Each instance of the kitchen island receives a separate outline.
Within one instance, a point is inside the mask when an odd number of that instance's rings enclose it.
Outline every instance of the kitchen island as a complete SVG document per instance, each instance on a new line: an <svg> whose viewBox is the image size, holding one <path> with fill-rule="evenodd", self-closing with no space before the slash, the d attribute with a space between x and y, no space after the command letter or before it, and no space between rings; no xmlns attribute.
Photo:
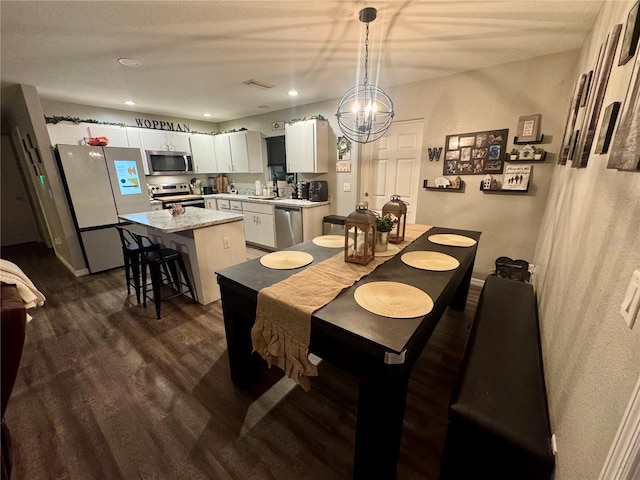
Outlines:
<svg viewBox="0 0 640 480"><path fill-rule="evenodd" d="M193 207L187 207L183 215L171 216L168 209L120 215L120 219L133 223L130 228L137 233L146 235L153 241L181 252L198 298L199 303L205 305L220 299L220 292L216 280L215 271L246 261L246 249L242 214L215 211Z"/></svg>

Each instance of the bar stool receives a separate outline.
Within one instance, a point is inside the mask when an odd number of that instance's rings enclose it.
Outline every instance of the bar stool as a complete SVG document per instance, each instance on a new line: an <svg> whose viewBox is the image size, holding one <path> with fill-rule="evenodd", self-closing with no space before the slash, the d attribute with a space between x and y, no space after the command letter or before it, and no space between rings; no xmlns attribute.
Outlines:
<svg viewBox="0 0 640 480"><path fill-rule="evenodd" d="M142 251L132 232L121 226L116 226L121 241L124 260L126 281L127 283L127 294L131 296L131 287L133 286L136 293L137 304L140 304L140 266L141 254L159 248L158 244L154 244L147 238L144 242Z"/></svg>
<svg viewBox="0 0 640 480"><path fill-rule="evenodd" d="M182 286L186 287L192 298L194 303L197 303L197 299L185 267L181 252L173 249L165 248L156 245L156 248L145 252L141 255L142 273L142 284L143 306L145 309L147 297L154 302L157 316L160 320L161 312L161 301L170 299L178 295L186 294L188 292L182 290ZM161 292L161 288L164 284L162 276L161 267L165 272L165 276L168 283L173 289L175 293L168 297L162 298ZM153 244L148 237L131 232L141 250L143 250L146 242ZM150 273L153 298L147 296L147 267ZM182 280L178 272L178 267L182 276Z"/></svg>

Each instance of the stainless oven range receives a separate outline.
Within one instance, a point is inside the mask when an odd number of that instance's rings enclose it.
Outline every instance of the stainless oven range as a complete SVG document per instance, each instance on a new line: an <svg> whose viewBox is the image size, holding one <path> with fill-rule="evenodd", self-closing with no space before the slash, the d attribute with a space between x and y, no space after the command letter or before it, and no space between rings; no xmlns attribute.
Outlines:
<svg viewBox="0 0 640 480"><path fill-rule="evenodd" d="M205 208L205 203L203 197L200 195L192 194L188 184L149 184L148 186L152 199L161 201L164 209L171 208L172 205L179 204L185 207L194 207Z"/></svg>

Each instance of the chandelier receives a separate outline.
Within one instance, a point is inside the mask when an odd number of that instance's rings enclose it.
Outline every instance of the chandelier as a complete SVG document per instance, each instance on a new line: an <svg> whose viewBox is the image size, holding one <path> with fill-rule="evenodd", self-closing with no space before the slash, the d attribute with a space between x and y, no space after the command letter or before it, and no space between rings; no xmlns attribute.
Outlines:
<svg viewBox="0 0 640 480"><path fill-rule="evenodd" d="M369 23L375 20L377 15L377 10L372 7L366 7L359 12L359 20L366 24L365 47L364 79L362 84L357 85L345 93L339 104L336 115L340 128L346 137L358 143L369 143L377 140L386 133L392 122L394 114L392 100L383 90L376 86L369 84L368 73L368 51Z"/></svg>

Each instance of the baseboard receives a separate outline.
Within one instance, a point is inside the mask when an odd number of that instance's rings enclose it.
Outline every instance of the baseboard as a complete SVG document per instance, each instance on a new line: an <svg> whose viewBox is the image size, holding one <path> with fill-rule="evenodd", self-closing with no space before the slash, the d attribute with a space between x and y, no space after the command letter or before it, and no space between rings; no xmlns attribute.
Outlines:
<svg viewBox="0 0 640 480"><path fill-rule="evenodd" d="M84 276L90 274L88 268L77 270L70 265L58 252L54 250L56 256L65 267L76 277Z"/></svg>
<svg viewBox="0 0 640 480"><path fill-rule="evenodd" d="M472 276L470 283L471 285L476 286L482 288L484 285L485 281L480 279L474 278Z"/></svg>

